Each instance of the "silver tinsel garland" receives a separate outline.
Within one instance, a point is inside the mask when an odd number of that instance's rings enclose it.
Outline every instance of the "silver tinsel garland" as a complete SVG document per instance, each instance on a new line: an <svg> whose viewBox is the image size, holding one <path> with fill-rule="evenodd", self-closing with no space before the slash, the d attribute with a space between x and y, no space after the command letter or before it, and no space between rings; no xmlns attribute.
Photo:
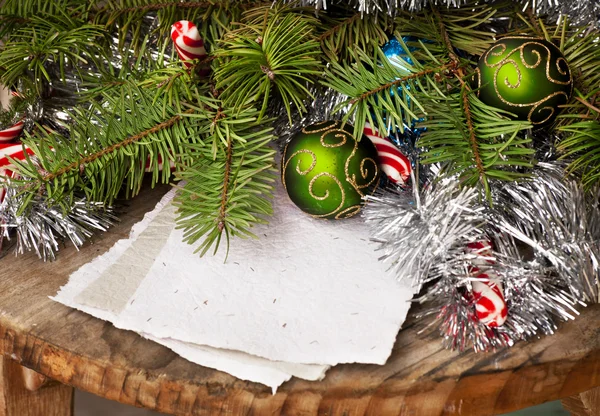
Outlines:
<svg viewBox="0 0 600 416"><path fill-rule="evenodd" d="M67 204L70 209L65 213L63 208L55 205L43 195L34 196L36 200L31 211L19 214L19 208L22 204L21 199L25 197L16 187L8 187L4 200L0 204L0 245L3 239L10 240L16 237L16 253L21 254L27 251L34 251L43 260L54 260L63 240L68 239L77 249L97 231L106 231L119 220L111 208L107 208L101 203L92 203L83 198L75 198Z"/></svg>
<svg viewBox="0 0 600 416"><path fill-rule="evenodd" d="M363 216L372 229L372 240L379 244L380 260L390 263L390 268L399 279L412 279L415 286L419 287L447 273L454 267L451 263L469 244L479 241L484 237L482 226L485 222L484 209L478 204L479 192L476 188L461 187L455 178L446 178L420 193L415 186L413 191L392 191L367 197L367 204L363 212Z"/></svg>
<svg viewBox="0 0 600 416"><path fill-rule="evenodd" d="M379 243L382 261L389 262L391 271L400 279L409 279L421 292L414 301L424 305L416 315L427 323L427 330L440 330L445 347L462 350L471 347L476 351L486 351L513 345L517 341L537 335L554 333L558 321L573 319L579 314L577 308L598 300L600 265L600 212L595 199L587 194L572 180L565 180L561 163L540 163L530 181L505 183L495 188L493 209L480 204L478 191L471 189L461 189L456 180L449 178L439 180L421 191L407 192L394 191L370 197L362 214L372 230L372 241ZM490 327L480 322L475 313L475 298L472 294L473 270L483 263L500 279L508 312L507 320L501 327ZM491 241L495 251L485 255L467 249L469 244L478 241Z"/></svg>
<svg viewBox="0 0 600 416"><path fill-rule="evenodd" d="M571 17L573 23L580 25L585 25L589 24L598 25L600 21L600 2L596 0L514 0L524 10L530 8L538 15L546 15L551 20L556 22L561 15L567 15ZM466 4L467 0L436 0L432 2L428 0L351 0L349 4L362 13L369 14L386 13L393 16L402 10L417 12L431 4L447 8L460 7ZM340 1L338 0L301 0L301 4L319 10L326 10Z"/></svg>
<svg viewBox="0 0 600 416"><path fill-rule="evenodd" d="M566 178L563 169L556 163L543 163L534 171L532 180L498 187L495 197L495 207L489 220L501 231L510 235L515 239L530 247L537 262L551 266L557 279L568 289L574 298L584 301L598 302L600 267L600 210L598 206L598 189L587 194L574 178Z"/></svg>

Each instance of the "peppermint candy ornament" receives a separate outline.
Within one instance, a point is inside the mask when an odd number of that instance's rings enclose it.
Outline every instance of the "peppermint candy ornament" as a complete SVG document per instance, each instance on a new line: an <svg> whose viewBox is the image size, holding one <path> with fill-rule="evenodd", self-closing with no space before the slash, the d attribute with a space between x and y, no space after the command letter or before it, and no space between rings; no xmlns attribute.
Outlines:
<svg viewBox="0 0 600 416"><path fill-rule="evenodd" d="M472 272L476 277L472 282L472 289L475 302L475 309L476 315L480 322L490 327L498 327L505 323L507 316L507 306L503 294L503 288L499 277L494 271L484 266L493 264L493 261L478 258L473 261L474 265ZM492 252L492 246L488 240L469 244L468 247L471 252L486 257L491 256Z"/></svg>
<svg viewBox="0 0 600 416"><path fill-rule="evenodd" d="M172 25L171 36L179 56L186 68L191 68L192 66L191 60L198 59L202 59L207 56L203 41L196 26L191 22L185 20L181 20Z"/></svg>
<svg viewBox="0 0 600 416"><path fill-rule="evenodd" d="M0 143L0 203L4 200L6 189L2 186L2 182L6 181L6 178L10 178L13 177L12 164L8 157L15 159L22 160L26 159L26 155L33 155L33 151L28 147L20 143L6 144L8 143Z"/></svg>
<svg viewBox="0 0 600 416"><path fill-rule="evenodd" d="M149 155L145 166L145 172L148 173L154 172L154 166L150 157ZM157 168L159 172L163 170L164 164L162 157L159 154L158 159L158 163ZM174 171L176 167L175 163L173 160L169 160L169 167L171 171Z"/></svg>
<svg viewBox="0 0 600 416"><path fill-rule="evenodd" d="M24 121L19 121L11 127L6 129L0 130L0 143L5 143L10 142L16 140L20 136L22 132L24 127Z"/></svg>
<svg viewBox="0 0 600 416"><path fill-rule="evenodd" d="M389 180L395 184L405 184L409 177L412 169L410 161L390 140L382 137L377 130L367 122L363 131L364 135L368 137L375 146L379 157L379 162L381 169L387 176Z"/></svg>

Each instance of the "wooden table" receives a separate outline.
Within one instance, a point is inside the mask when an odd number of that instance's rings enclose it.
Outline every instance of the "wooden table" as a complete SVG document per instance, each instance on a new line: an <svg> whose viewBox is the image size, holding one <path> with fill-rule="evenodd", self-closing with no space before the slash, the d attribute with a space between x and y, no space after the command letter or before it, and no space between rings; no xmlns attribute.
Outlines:
<svg viewBox="0 0 600 416"><path fill-rule="evenodd" d="M110 232L97 238L78 253L73 248L64 248L55 263L43 263L32 254L17 258L10 256L0 259L0 350L4 356L0 366L4 380L0 389L0 415L21 416L62 416L71 414L73 393L72 386L120 402L173 414L214 415L375 415L489 415L507 412L548 401L575 395L600 385L600 307L590 307L575 321L561 324L556 335L522 343L510 349L488 354L458 353L442 349L436 336L417 336L417 323L409 319L399 335L391 357L385 366L367 365L340 365L330 370L323 382L308 382L294 378L282 386L275 396L263 385L239 380L227 374L190 363L164 347L143 339L135 333L116 329L110 324L47 299L67 282L69 274L88 261L109 249L118 239L126 237L132 225L153 207L166 188L145 192L132 203L121 223ZM565 402L574 411L590 408L597 392L593 391ZM41 387L47 381L46 377L60 382Z"/></svg>

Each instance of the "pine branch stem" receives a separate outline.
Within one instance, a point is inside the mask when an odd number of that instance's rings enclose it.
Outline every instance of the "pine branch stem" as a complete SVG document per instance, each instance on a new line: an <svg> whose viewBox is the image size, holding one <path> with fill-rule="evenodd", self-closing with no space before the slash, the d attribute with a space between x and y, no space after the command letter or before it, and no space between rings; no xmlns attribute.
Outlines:
<svg viewBox="0 0 600 416"><path fill-rule="evenodd" d="M356 13L356 14L346 19L330 29L319 36L318 40L321 42L327 38L331 35L335 33L343 27L352 23L356 20L361 17L361 13Z"/></svg>
<svg viewBox="0 0 600 416"><path fill-rule="evenodd" d="M400 85L412 79L420 78L429 74L442 72L448 69L451 69L457 67L453 61L452 63L442 65L442 66L421 71L398 79L388 83L380 86L372 90L370 90L351 100L349 104L354 104L380 92L389 88L395 87Z"/></svg>
<svg viewBox="0 0 600 416"><path fill-rule="evenodd" d="M444 23L441 15L437 7L433 7L432 9L435 17L438 23L438 28L439 26L441 36L445 46L448 52L450 59L458 65L459 60L458 56L455 54L453 45L452 44L448 33L446 27Z"/></svg>
<svg viewBox="0 0 600 416"><path fill-rule="evenodd" d="M454 51L454 47L451 41L447 30L438 9L433 6L433 12L438 22L438 26L450 58L455 66L455 74L457 78L462 85L462 93L463 109L469 135L469 140L473 153L477 170L481 179L486 175L485 170L479 149L478 143L473 122L468 95L471 90L468 84L463 81L464 70L459 64L459 59Z"/></svg>
<svg viewBox="0 0 600 416"><path fill-rule="evenodd" d="M140 12L145 12L156 11L173 6L175 6L178 8L185 9L208 8L214 5L214 3L209 1L203 2L195 2L172 2L155 4L151 4L145 5L126 8L117 11L120 13L126 13L139 11Z"/></svg>
<svg viewBox="0 0 600 416"><path fill-rule="evenodd" d="M527 16L532 27L538 36L542 36L543 38L543 32L537 20L532 8L528 7L526 11Z"/></svg>
<svg viewBox="0 0 600 416"><path fill-rule="evenodd" d="M224 179L223 188L221 196L221 204L219 212L218 221L218 228L221 233L225 227L225 223L229 185L231 170L233 150L233 146L231 137L229 137L228 140L227 152L225 166L225 172Z"/></svg>
<svg viewBox="0 0 600 416"><path fill-rule="evenodd" d="M583 104L587 107L591 109L597 113L600 114L600 108L599 108L595 106L591 103L579 97L575 97L575 99Z"/></svg>
<svg viewBox="0 0 600 416"><path fill-rule="evenodd" d="M469 133L469 139L475 160L477 169L482 179L485 175L485 171L479 150L478 143L476 136L471 113L470 109L470 105L468 97L469 90L465 84L462 89L462 96L464 112Z"/></svg>
<svg viewBox="0 0 600 416"><path fill-rule="evenodd" d="M119 149L130 145L150 135L173 126L181 120L181 115L176 115L168 120L140 133L130 137L118 143L114 144L95 153L89 155L82 159L65 166L57 171L45 174L39 182L49 182L65 174L74 170L80 170L90 163L106 155L113 153ZM194 112L190 109L183 114Z"/></svg>

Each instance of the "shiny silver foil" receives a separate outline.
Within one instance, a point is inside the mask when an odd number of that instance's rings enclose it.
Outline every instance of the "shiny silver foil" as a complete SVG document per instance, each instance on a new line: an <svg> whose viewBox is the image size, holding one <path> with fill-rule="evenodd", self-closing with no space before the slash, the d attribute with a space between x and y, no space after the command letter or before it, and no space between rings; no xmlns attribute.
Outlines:
<svg viewBox="0 0 600 416"><path fill-rule="evenodd" d="M106 207L101 203L88 201L84 198L75 198L67 204L69 208L67 212L60 206L55 205L43 195L37 195L31 209L24 213L18 213L24 196L17 187L8 186L5 198L0 204L0 243L8 244L11 239L16 239L15 254L21 254L32 251L42 260L54 260L58 251L63 245L63 240L68 240L77 248L81 247L85 241L92 237L97 231L106 231L119 220L110 207Z"/></svg>

